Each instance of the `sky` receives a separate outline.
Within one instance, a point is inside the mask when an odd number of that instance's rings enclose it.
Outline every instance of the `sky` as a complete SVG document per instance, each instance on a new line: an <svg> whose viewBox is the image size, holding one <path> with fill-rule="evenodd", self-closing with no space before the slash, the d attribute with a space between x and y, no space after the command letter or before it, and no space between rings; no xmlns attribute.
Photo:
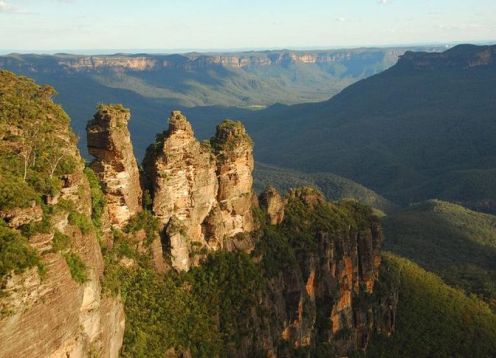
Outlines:
<svg viewBox="0 0 496 358"><path fill-rule="evenodd" d="M0 0L0 49L19 52L76 51L95 49L108 50L203 50L307 48L334 48L345 47L484 42L496 40L496 0L272 0L24 0Z"/></svg>

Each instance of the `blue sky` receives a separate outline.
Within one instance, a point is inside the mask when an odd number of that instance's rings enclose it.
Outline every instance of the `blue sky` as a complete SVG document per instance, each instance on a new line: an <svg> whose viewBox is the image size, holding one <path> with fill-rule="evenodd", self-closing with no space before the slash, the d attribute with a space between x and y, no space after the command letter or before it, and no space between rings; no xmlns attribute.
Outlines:
<svg viewBox="0 0 496 358"><path fill-rule="evenodd" d="M75 0L0 0L0 49L41 51L87 49L205 49L276 48L322 48L435 43L470 42L496 40L496 0L256 0Z"/></svg>

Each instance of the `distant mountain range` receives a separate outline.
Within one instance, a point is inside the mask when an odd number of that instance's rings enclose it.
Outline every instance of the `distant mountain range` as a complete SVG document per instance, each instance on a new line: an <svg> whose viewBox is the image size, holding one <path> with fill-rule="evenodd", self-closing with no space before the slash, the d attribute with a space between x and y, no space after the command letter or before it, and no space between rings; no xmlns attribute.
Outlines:
<svg viewBox="0 0 496 358"><path fill-rule="evenodd" d="M495 46L460 45L441 53L433 52L434 48L425 48L421 53L404 48L321 51L269 51L228 54L74 56L11 55L0 57L0 67L31 76L40 82L52 84L62 94L56 99L62 103L73 119L73 126L81 138L81 147L85 148L84 128L97 102L120 102L133 110L130 126L138 158L142 157L146 148L154 139L154 134L167 126L165 118L171 109L180 109L189 117L199 138L211 137L215 123L224 118L242 119L255 141L255 157L257 161L302 172L338 175L361 184L390 201L400 205L435 198L457 202L474 209L495 212L496 205L496 85ZM288 105L299 101L311 101L316 103ZM315 102L329 97L333 97L323 102ZM398 59L397 64L387 70Z"/></svg>
<svg viewBox="0 0 496 358"><path fill-rule="evenodd" d="M410 202L436 198L458 202L473 208L492 211L496 210L496 46L479 46L461 45L442 53L408 52L390 69L350 86L326 102L290 106L276 105L252 115L246 124L256 143L256 158L260 161L307 172L330 172L353 180L368 187L394 202L405 204Z"/></svg>
<svg viewBox="0 0 496 358"><path fill-rule="evenodd" d="M87 79L109 88L127 90L147 98L161 99L174 105L191 106L222 105L244 107L261 107L276 103L297 103L327 99L351 83L384 70L394 64L399 56L409 49L393 48L391 49L365 49L322 51L272 51L214 54L193 53L182 55L149 55L145 54L85 56L63 54L53 55L22 55L12 54L0 58L0 67L22 74L45 77L49 82L62 75L68 81Z"/></svg>
<svg viewBox="0 0 496 358"><path fill-rule="evenodd" d="M87 120L91 118L97 103L122 103L132 111L133 117L130 126L138 156L142 157L147 146L154 138L157 129L166 127L165 120L172 109L182 109L196 126L199 136L209 136L213 124L226 117L248 119L254 110L278 103L289 104L327 100L352 83L385 70L394 64L400 55L419 48L366 49L298 51L283 50L250 52L171 55L121 55L82 56L65 54L51 55L25 55L13 54L0 57L0 67L54 86L60 94L57 98L71 116L76 133L81 137L81 147L84 155L86 149L84 130ZM427 51L434 51L438 48L422 48Z"/></svg>

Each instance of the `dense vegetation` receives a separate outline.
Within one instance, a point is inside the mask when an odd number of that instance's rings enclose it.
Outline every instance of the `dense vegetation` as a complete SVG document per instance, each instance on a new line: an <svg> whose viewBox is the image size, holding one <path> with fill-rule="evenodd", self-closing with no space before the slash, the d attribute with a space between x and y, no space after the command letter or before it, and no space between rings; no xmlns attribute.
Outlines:
<svg viewBox="0 0 496 358"><path fill-rule="evenodd" d="M5 219L0 221L0 284L4 284L3 279L13 272L20 273L28 268L37 266L43 279L45 272L42 255L29 244L29 240L39 234L53 235L52 248L49 252L58 252L64 257L73 278L78 284L87 281L86 266L71 238L54 228L53 220L66 213L69 223L78 229L84 235L90 234L100 227L100 218L103 209L104 201L98 182L93 172L87 168L85 172L90 182L93 207L93 222L77 210L77 204L59 197L64 180L64 176L75 173L77 166L83 166L75 150L76 138L69 128L69 118L62 108L52 101L55 91L50 86L39 86L30 79L18 76L6 71L0 71L0 215ZM14 217L21 218L19 222L14 224L9 221Z"/></svg>
<svg viewBox="0 0 496 358"><path fill-rule="evenodd" d="M58 193L62 184L60 176L74 172L76 163L71 153L66 152L69 143L65 140L76 141L68 132L69 119L63 110L51 100L56 92L50 87L36 85L32 80L22 77L18 77L8 71L0 71L0 212L7 222L10 218L10 210L27 210L28 216L33 215L31 223L26 223L17 231L10 229L4 221L0 219L0 279L12 271L19 273L25 269L36 265L43 270L41 259L36 250L31 249L27 239L38 232L50 232L50 216L62 208L63 203L56 207L50 207L46 205L47 200ZM37 218L36 207L41 216Z"/></svg>
<svg viewBox="0 0 496 358"><path fill-rule="evenodd" d="M475 297L466 296L463 292L447 285L437 276L424 270L417 265L406 259L390 254L385 254L381 274L381 290L390 289L392 284L399 288L399 301L397 311L397 322L395 334L389 338L378 336L373 339L368 351L367 357L413 357L417 358L428 357L493 357L496 353L496 316L486 304Z"/></svg>
<svg viewBox="0 0 496 358"><path fill-rule="evenodd" d="M26 269L38 265L39 269L43 269L39 256L36 251L29 246L27 239L14 230L10 229L5 226L3 222L0 222L0 283L3 277L13 271L19 273Z"/></svg>
<svg viewBox="0 0 496 358"><path fill-rule="evenodd" d="M2 141L0 145L0 166L2 178L0 186L0 200L1 208L28 207L34 202L40 203L41 196L54 196L60 188L61 183L59 177L65 174L72 173L76 164L72 156L66 150L68 144L62 136L53 134L59 131L66 134L75 144L75 137L68 134L69 119L61 107L51 102L55 92L50 86L38 86L30 79L18 77L11 73L4 71L0 71L0 134Z"/></svg>
<svg viewBox="0 0 496 358"><path fill-rule="evenodd" d="M492 68L467 70L461 78L451 69L441 69L438 75L429 77L420 70L399 65L386 73L353 87L326 104L290 107L277 106L271 109L285 120L280 136L273 135L281 123L263 123L268 131L261 146L282 145L276 152L289 164L310 169L308 158L315 154L316 165L323 169L336 168L360 180L365 178L383 194L400 202L437 195L464 202L476 207L490 203L494 198L493 140L494 124L489 117L493 108L485 96L494 95L487 82L495 80ZM105 261L104 289L108 294L121 295L125 305L127 323L122 355L126 357L161 357L167 349L188 350L195 356L226 356L247 337L253 337L253 319L272 317L260 304L261 297L268 293L268 280L301 264L298 259L306 253L318 250L317 231L324 230L337 236L351 228L360 229L371 217L371 210L350 199L334 204L323 203L312 189L306 189L311 202L305 204L294 195L289 202L284 223L276 227L267 225L265 216L257 209L255 214L261 226L256 234L260 240L253 254L219 252L209 255L201 265L186 273L156 273L148 250L158 233L158 223L147 209L134 217L123 231L115 230L113 247L102 244ZM399 297L396 333L391 338L376 336L367 355L373 357L491 357L496 353L496 217L476 212L443 201L429 201L386 216L384 223L387 248L416 262L386 253L377 294L398 289ZM53 135L67 130L68 117L52 100L54 90L0 70L0 214L13 209L40 209L41 216L15 230L8 227L8 215L0 223L0 283L11 272L19 273L36 265L43 274L42 258L29 244L29 239L39 233L53 233L52 252L58 252L64 257L74 281L84 283L88 278L87 267L68 236L53 229L51 219L62 212L68 213L68 221L84 235L101 233L105 200L94 173L86 168L92 199L92 218L79 213L72 202L61 200L55 205L46 204L60 191L62 183L60 177L73 172L78 164L66 149L76 139L67 132L65 136ZM308 184L321 188L331 199L352 198L387 210L393 206L381 196L351 181L329 174L308 174L260 166L257 175L259 185L273 180L283 190L290 186ZM329 123L319 120L316 126L303 130L299 121L330 112L337 113ZM466 98L478 106L461 101L444 114L434 110L452 104L453 96L467 96L466 91L476 91L480 95ZM423 85L439 90L433 97L413 96ZM404 102L392 101L396 98L391 81L402 88ZM319 314L320 323L329 326L328 315ZM364 93L371 93L365 104L356 99ZM285 347L293 355L308 353ZM400 106L393 109L384 105L390 101ZM464 107L476 113L468 119ZM332 351L332 347L316 347L324 352ZM444 86L457 87L455 95ZM371 105L376 100L385 111ZM418 101L427 101L422 112ZM256 324L271 324L261 319ZM481 87L488 92L481 96Z"/></svg>
<svg viewBox="0 0 496 358"><path fill-rule="evenodd" d="M387 249L412 260L428 270L437 273L449 284L463 289L467 292L480 296L496 309L496 216L476 212L451 203L435 200L414 205L393 215L387 216L384 220L384 231L387 239L385 243Z"/></svg>
<svg viewBox="0 0 496 358"><path fill-rule="evenodd" d="M123 352L123 357L160 357L169 349L175 349L179 351L189 350L194 356L207 357L214 356L225 351L236 336L243 333L237 322L242 309L255 304L255 298L262 283L260 269L248 255L241 253L220 253L211 255L201 266L186 273L170 271L165 274L157 274L147 253L138 249L139 243L134 234L142 228L150 228L149 234L157 234L156 223L152 216L146 212L133 219L124 232L114 231L114 244L111 250L105 250L105 272L104 289L113 294L120 294L125 303L126 317L126 328ZM132 260L131 266L122 265L123 260Z"/></svg>
<svg viewBox="0 0 496 358"><path fill-rule="evenodd" d="M168 272L164 274L157 274L149 257L141 247L134 234L139 227L132 223L140 221L140 227L153 227L152 217L146 214L135 220L122 232L114 231L114 247L105 250L106 268L104 286L107 291L114 294L120 293L124 301L127 319L123 353L124 357L162 357L164 350L189 351L196 357L226 356L235 349L239 349L244 340L256 339L255 325L279 325L270 321L271 314L260 303L261 299L270 292L268 282L270 278L280 274L285 270L297 268L299 264L295 257L303 252L318 250L316 230L325 230L337 235L351 226L359 227L365 223L371 213L369 209L354 202L345 202L335 205L322 202L316 194L316 200L311 207L294 197L290 202L285 223L279 227L266 225L266 219L261 211L257 211L257 217L260 222L259 243L253 255L237 252L219 252L210 254L202 264L186 273ZM308 188L310 195L316 192Z"/></svg>

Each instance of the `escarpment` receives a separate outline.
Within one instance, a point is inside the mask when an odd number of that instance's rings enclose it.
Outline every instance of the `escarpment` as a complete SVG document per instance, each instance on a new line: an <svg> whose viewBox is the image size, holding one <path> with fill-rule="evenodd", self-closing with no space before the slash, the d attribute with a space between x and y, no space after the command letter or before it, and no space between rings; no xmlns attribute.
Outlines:
<svg viewBox="0 0 496 358"><path fill-rule="evenodd" d="M130 111L119 105L101 105L87 127L88 152L96 158L91 164L91 168L97 175L102 184L102 188L106 196L108 213L111 224L121 228L128 222L130 218L142 209L142 194L138 167L134 155L127 124L130 118Z"/></svg>
<svg viewBox="0 0 496 358"><path fill-rule="evenodd" d="M261 196L261 203L277 200L277 210L273 209L274 205L262 205L266 213L269 226L261 240L269 240L261 245L262 265L269 268L267 289L262 304L268 312L272 312L274 325L261 336L267 337L261 342L251 341L252 349L259 352L268 351L280 356L292 356L295 349L306 349L310 352L325 352L330 356L341 356L358 351L365 351L373 333L378 330L387 336L394 331L394 317L397 298L392 295L377 296L373 287L378 277L380 262L380 249L383 239L379 223L369 210L352 201L335 204L328 203L320 193L308 188L289 191L284 200L285 219L273 227L275 211L280 218L280 196L274 188L268 188ZM274 234L274 228L280 238L276 247L269 239ZM286 348L281 350L281 342L286 342ZM262 321L259 329L264 330ZM286 257L282 260L281 251Z"/></svg>
<svg viewBox="0 0 496 358"><path fill-rule="evenodd" d="M0 357L166 356L291 357L298 355L346 356L366 349L375 332L388 336L394 331L397 296L393 290L377 290L382 235L379 222L370 209L352 201L330 203L318 191L308 188L290 190L285 196L270 187L257 198L252 190L253 144L241 122L226 120L218 125L215 136L208 141L198 141L189 122L179 111L171 112L168 129L149 147L141 172L134 157L128 129L129 111L118 105L101 105L87 127L89 151L96 159L85 169L65 112L51 101L52 90L6 72L0 72L0 163L0 245Z"/></svg>
<svg viewBox="0 0 496 358"><path fill-rule="evenodd" d="M102 357L118 357L124 333L124 316L123 305L118 299L103 295L101 281L104 268L103 260L92 219L92 201L90 186L84 171L84 164L76 146L76 139L69 127L69 119L59 106L52 102L53 89L36 85L31 80L0 70L0 123L2 142L0 149L0 213L7 213L0 222L1 269L0 274L0 357L80 357L95 354Z"/></svg>
<svg viewBox="0 0 496 358"><path fill-rule="evenodd" d="M226 120L218 125L215 136L209 142L199 142L195 137L191 125L180 112L176 111L170 115L168 130L157 136L156 142L149 147L144 162L144 181L152 197L151 207L152 213L159 223L164 257L175 271L193 271L193 276L204 270L202 262L215 252L226 253L231 260L238 261L240 251L258 263L258 277L237 283L239 292L232 304L243 295L250 296L252 284L257 287L256 300L251 303L240 303L244 312L230 312L237 326L231 329L243 331L237 344L227 342L218 354L237 357L268 356L290 357L302 349L310 352L325 351L331 356L366 350L372 335L377 331L387 335L393 333L396 301L394 294L378 296L374 289L379 270L382 235L379 223L369 209L355 202L329 203L320 192L310 188L293 190L283 197L271 186L254 201L252 186L253 157L251 140L240 122ZM181 352L189 346L175 347L163 343L168 352ZM201 310L217 309L209 306L212 302L200 302ZM219 318L218 326L210 329L222 331L223 319ZM195 292L195 282L189 282L190 289Z"/></svg>

